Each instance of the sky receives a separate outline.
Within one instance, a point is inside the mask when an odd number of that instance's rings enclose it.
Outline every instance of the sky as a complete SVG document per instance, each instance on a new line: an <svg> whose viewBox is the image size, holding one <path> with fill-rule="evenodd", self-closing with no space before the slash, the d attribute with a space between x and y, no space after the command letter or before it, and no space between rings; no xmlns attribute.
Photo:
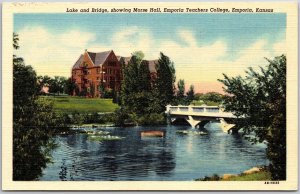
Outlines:
<svg viewBox="0 0 300 194"><path fill-rule="evenodd" d="M143 51L147 60L157 59L161 51L174 62L177 80L184 79L188 90L189 85L194 84L196 92L223 92L221 83L216 79L223 79L223 72L229 76L243 75L247 67L257 68L268 64L264 57L271 59L286 52L286 14L281 13L263 14L136 14L71 14L67 13L57 14L14 14L14 30L19 36L20 49L14 53L24 58L26 64L34 67L38 75L61 76L69 77L71 73L71 68L78 58L86 49L91 52L100 52L110 50L121 56L129 56L135 51Z"/></svg>

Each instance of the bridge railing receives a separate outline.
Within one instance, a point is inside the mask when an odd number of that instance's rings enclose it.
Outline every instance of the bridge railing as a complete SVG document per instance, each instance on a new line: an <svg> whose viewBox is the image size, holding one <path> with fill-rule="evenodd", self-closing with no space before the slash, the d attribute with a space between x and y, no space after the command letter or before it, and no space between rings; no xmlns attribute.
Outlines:
<svg viewBox="0 0 300 194"><path fill-rule="evenodd" d="M218 113L223 111L217 106L174 106L168 105L167 108L166 112L169 113L174 113L183 112L188 113L186 112L202 113L206 112L211 113Z"/></svg>

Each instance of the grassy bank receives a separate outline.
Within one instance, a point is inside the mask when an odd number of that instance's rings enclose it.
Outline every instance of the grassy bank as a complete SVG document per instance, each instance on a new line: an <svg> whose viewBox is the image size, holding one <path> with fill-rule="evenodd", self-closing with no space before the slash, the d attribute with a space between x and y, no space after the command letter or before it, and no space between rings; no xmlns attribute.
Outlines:
<svg viewBox="0 0 300 194"><path fill-rule="evenodd" d="M243 173L236 175L225 175L222 177L223 176L214 175L210 177L207 177L196 179L196 181L266 181L271 180L271 174L269 171L265 170L261 170L261 171L247 174Z"/></svg>
<svg viewBox="0 0 300 194"><path fill-rule="evenodd" d="M53 101L54 105L54 110L58 112L69 113L75 112L76 111L82 113L104 112L113 112L117 107L118 109L118 105L113 103L111 99L90 98L81 97L69 96L41 96L41 99L42 98Z"/></svg>
<svg viewBox="0 0 300 194"><path fill-rule="evenodd" d="M222 181L262 181L271 180L271 176L270 172L266 171L259 171L261 172L257 172L252 174L243 174L233 177L228 178L228 179Z"/></svg>

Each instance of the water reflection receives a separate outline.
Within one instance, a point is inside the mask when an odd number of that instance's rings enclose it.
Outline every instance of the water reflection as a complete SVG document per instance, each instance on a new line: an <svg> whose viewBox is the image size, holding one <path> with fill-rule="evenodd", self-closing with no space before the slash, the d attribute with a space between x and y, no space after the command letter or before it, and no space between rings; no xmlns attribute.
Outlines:
<svg viewBox="0 0 300 194"><path fill-rule="evenodd" d="M149 130L153 130L153 127L138 127L121 129L119 128L106 128L111 134L126 137L118 141L105 141L101 142L89 141L86 134L79 134L56 137L61 146L53 153L54 163L49 165L45 170L41 180L158 180L191 180L208 175L228 173L237 173L257 165L265 165L267 162L264 151L265 147L261 145L252 145L237 135L234 136L223 133L217 124L207 124L209 134L204 136L188 134L184 135L176 133L177 130L193 130L185 126L168 126L156 128L166 132L165 138L141 137L140 131Z"/></svg>
<svg viewBox="0 0 300 194"><path fill-rule="evenodd" d="M67 175L67 167L65 161L65 159L63 159L62 162L61 171L59 173L59 177L61 181L66 181Z"/></svg>

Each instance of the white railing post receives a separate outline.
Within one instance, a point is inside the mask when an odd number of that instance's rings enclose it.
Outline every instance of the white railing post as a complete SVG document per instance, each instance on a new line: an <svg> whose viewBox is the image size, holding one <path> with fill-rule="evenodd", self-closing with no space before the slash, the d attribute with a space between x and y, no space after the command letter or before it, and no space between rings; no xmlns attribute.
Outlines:
<svg viewBox="0 0 300 194"><path fill-rule="evenodd" d="M166 108L166 113L170 113L170 106L172 105L167 105Z"/></svg>
<svg viewBox="0 0 300 194"><path fill-rule="evenodd" d="M193 112L193 109L189 104L188 108L188 112Z"/></svg>

